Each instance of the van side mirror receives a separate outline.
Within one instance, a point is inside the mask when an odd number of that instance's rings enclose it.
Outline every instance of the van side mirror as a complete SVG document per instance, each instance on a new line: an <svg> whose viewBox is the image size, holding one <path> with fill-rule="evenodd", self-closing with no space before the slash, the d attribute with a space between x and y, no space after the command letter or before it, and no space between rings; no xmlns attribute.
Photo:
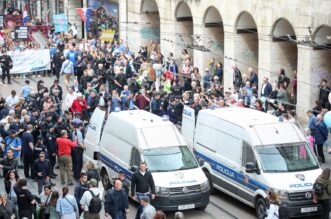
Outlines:
<svg viewBox="0 0 331 219"><path fill-rule="evenodd" d="M253 173L257 171L256 165L252 162L247 162L246 165L246 172L249 173Z"/></svg>
<svg viewBox="0 0 331 219"><path fill-rule="evenodd" d="M200 159L199 162L199 166L203 166L205 162L203 159Z"/></svg>
<svg viewBox="0 0 331 219"><path fill-rule="evenodd" d="M93 160L99 160L99 152L94 152L93 156Z"/></svg>
<svg viewBox="0 0 331 219"><path fill-rule="evenodd" d="M134 172L138 171L138 167L136 166L131 166L130 170L133 172Z"/></svg>

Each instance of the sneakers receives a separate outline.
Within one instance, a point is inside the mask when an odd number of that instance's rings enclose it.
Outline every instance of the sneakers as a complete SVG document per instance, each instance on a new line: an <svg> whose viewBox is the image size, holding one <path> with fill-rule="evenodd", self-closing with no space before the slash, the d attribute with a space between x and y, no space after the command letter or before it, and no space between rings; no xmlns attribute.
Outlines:
<svg viewBox="0 0 331 219"><path fill-rule="evenodd" d="M71 181L68 181L68 184L66 185L71 186L75 184Z"/></svg>
<svg viewBox="0 0 331 219"><path fill-rule="evenodd" d="M65 181L63 181L62 180L61 185L65 185Z"/></svg>

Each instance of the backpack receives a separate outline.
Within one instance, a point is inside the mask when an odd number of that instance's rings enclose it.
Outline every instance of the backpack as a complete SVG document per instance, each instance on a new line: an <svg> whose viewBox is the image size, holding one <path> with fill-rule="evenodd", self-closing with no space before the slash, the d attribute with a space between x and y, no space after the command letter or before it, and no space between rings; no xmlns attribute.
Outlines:
<svg viewBox="0 0 331 219"><path fill-rule="evenodd" d="M92 198L91 200L88 208L90 213L99 213L101 211L102 207L102 202L99 196L99 193L98 195L94 195L94 193L90 190L89 189L90 194L91 192Z"/></svg>
<svg viewBox="0 0 331 219"><path fill-rule="evenodd" d="M315 182L313 185L313 190L315 195L320 196L322 196L324 194L325 190L324 186L323 185L323 184Z"/></svg>

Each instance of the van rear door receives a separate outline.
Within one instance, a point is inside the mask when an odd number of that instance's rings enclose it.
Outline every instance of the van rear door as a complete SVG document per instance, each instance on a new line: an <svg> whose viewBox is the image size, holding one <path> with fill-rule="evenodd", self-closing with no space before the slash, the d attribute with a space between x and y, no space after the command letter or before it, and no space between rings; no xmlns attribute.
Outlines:
<svg viewBox="0 0 331 219"><path fill-rule="evenodd" d="M182 126L181 131L184 138L188 146L192 149L193 149L194 136L195 132L195 124L196 122L195 113L194 109L191 108L187 106L184 106L182 120Z"/></svg>
<svg viewBox="0 0 331 219"><path fill-rule="evenodd" d="M84 153L84 162L92 161L95 165L97 164L96 157L95 157L98 151L99 153L99 144L101 137L104 122L105 118L106 112L98 108L96 108L91 118L88 126L87 129L84 141L84 144L86 148L86 150Z"/></svg>

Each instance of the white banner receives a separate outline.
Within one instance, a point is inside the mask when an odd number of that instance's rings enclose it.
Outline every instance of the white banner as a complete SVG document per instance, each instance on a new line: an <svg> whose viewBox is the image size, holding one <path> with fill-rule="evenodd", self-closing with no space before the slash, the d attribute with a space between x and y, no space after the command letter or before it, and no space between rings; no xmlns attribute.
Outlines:
<svg viewBox="0 0 331 219"><path fill-rule="evenodd" d="M11 54L10 55L12 59L13 63L13 67L10 71L11 74L18 74L34 72L46 70L51 70L50 53L48 49L44 49L42 50L26 50L22 52L21 51L17 51Z"/></svg>

